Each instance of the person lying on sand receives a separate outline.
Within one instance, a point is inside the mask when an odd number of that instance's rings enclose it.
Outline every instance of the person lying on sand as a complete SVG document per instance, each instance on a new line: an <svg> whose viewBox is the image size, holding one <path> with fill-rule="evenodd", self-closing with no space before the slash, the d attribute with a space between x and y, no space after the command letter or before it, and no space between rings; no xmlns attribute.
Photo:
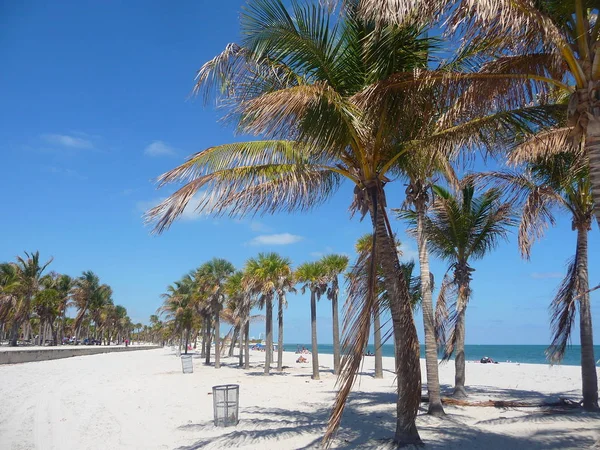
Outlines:
<svg viewBox="0 0 600 450"><path fill-rule="evenodd" d="M305 356L300 356L296 361L296 363L306 363L308 362L307 358L303 357Z"/></svg>

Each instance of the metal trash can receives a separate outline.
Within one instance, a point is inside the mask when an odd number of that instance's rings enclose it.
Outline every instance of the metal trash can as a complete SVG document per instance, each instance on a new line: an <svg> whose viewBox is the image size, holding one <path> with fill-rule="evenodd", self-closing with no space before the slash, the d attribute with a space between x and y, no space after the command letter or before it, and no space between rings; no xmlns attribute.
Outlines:
<svg viewBox="0 0 600 450"><path fill-rule="evenodd" d="M219 427L236 426L239 422L238 418L239 404L239 385L233 384L226 385L213 386L214 423L215 426Z"/></svg>
<svg viewBox="0 0 600 450"><path fill-rule="evenodd" d="M181 355L182 367L183 373L193 373L193 364L192 355L187 354L189 355Z"/></svg>

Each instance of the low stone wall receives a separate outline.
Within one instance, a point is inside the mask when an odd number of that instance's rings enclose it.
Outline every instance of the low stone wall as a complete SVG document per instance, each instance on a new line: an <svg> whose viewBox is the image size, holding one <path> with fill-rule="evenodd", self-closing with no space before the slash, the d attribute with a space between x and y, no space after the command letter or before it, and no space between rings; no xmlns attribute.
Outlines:
<svg viewBox="0 0 600 450"><path fill-rule="evenodd" d="M4 351L0 350L0 364L12 364L41 361L59 359L77 356L91 355L105 353L156 349L162 347L158 346L131 346L127 347L121 346L66 346L62 347L52 347L41 349L29 349L17 350L13 348L9 351Z"/></svg>

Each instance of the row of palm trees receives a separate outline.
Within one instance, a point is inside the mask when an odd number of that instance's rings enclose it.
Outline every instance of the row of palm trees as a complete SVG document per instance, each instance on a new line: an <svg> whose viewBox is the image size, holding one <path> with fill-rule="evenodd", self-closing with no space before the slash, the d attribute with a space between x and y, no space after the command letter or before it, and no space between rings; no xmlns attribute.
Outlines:
<svg viewBox="0 0 600 450"><path fill-rule="evenodd" d="M187 274L167 288L167 292L163 294L163 304L157 312L165 318L164 324L171 327L170 339L177 337L186 354L190 340L194 343L201 332L201 353L208 365L211 360L211 346L214 341L215 368L219 368L221 354L225 352L220 335L221 319L232 327L227 336L230 342L229 355L233 355L235 344L240 343L239 365L249 369L250 322L263 317L251 314L254 309L265 310L265 338L266 344L264 373L269 375L273 358L273 302L277 302L278 344L277 370L283 370L284 326L284 309L287 305L287 293L296 292L295 286L300 283L302 291L309 290L311 294L311 313L313 364L313 379L319 379L316 318L316 301L324 294L331 300L333 324L334 370L338 372L341 359L338 298L339 292L339 275L344 273L348 264L348 257L336 254L326 255L318 261L305 263L293 270L291 260L276 253L260 253L257 257L248 259L242 270L236 270L231 263L223 259L215 258Z"/></svg>
<svg viewBox="0 0 600 450"><path fill-rule="evenodd" d="M83 337L103 340L109 345L111 341L129 338L133 330L142 328L141 324L132 324L125 307L113 304L112 289L107 285L101 283L99 277L91 271L86 271L76 278L54 272L45 273L53 258L42 264L38 250L17 257L15 262L0 263L0 341L7 337L11 346L16 346L21 336L26 342L37 332L37 343L42 345L49 341L50 345L57 345L63 343L66 337L74 337L76 343ZM73 320L67 316L67 309L73 307L76 311L76 316Z"/></svg>
<svg viewBox="0 0 600 450"><path fill-rule="evenodd" d="M406 203L400 210L411 209L419 245L429 398L432 415L443 411L436 398L437 378L436 340L443 342L447 354L456 351L456 396L464 396L464 321L473 269L469 263L493 247L512 220L497 191L490 191L475 199L473 183L508 182L514 195L506 198L520 213L519 242L524 254L561 207L571 213L578 238L576 257L554 303L554 339L550 354L560 357L579 306L582 344L582 369L586 409L597 408L596 372L591 370L591 333L587 272L587 237L594 211L600 220L600 110L598 103L600 12L597 5L581 0L514 1L412 0L362 0L305 4L293 0L290 9L280 0L252 0L241 13L242 43L228 45L224 52L200 67L195 92L209 99L214 96L226 109L239 134L260 135L260 140L214 146L191 156L185 163L159 177L159 184L182 183L180 189L147 214L159 233L168 228L198 191L210 192L210 200L200 205L198 212L235 215L309 210L326 202L345 179L355 186L350 210L372 219L371 255L360 307L354 310L346 342L347 353L340 363L341 382L325 439L331 438L339 425L368 337L370 319L379 305L380 291L385 292L390 310L397 361L398 397L395 442L401 445L421 442L415 423L421 396L419 349L408 286L402 275L385 195L394 179L407 180ZM451 163L473 150L485 150L512 164L515 174L490 174L458 183ZM449 261L449 270L434 312L426 252L430 250ZM461 48L444 48L445 58L434 57L439 41L427 37L433 26L447 34L447 42L462 42ZM476 222L477 213L495 208L498 221ZM461 222L448 222L464 208L474 208ZM455 194L433 186L443 176ZM487 243L468 239L491 230ZM567 172L561 164L563 159L574 161ZM452 234L466 231L462 243ZM454 294L456 301L446 303L446 294ZM559 166L566 178L558 180Z"/></svg>

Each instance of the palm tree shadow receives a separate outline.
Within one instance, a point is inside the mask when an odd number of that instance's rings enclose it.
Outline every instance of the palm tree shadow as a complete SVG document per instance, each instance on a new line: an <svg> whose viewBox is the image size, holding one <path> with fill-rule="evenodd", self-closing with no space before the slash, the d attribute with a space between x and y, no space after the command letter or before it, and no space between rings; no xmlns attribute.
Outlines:
<svg viewBox="0 0 600 450"><path fill-rule="evenodd" d="M507 448L540 450L562 448L590 448L594 443L594 437L584 433L600 427L600 414L551 414L537 409L515 418L493 419L472 424L472 417L449 413L443 419L426 415L426 405L422 405L418 418L418 427L429 449L470 449L503 450ZM240 421L237 427L217 428L209 421L202 423L181 425L178 430L198 434L203 437L189 445L178 447L177 450L192 450L206 448L227 448L245 446L252 448L276 447L278 442L294 439L295 448L308 449L320 448L330 412L330 404L307 401L293 409L248 407L240 409ZM392 392L352 392L344 413L341 427L334 439L333 447L347 449L391 449L396 448L391 440L396 426L395 411L396 394ZM490 430L492 426L519 422L546 423L567 420L580 423L588 428L560 430L560 426L537 431L528 436L515 436Z"/></svg>

